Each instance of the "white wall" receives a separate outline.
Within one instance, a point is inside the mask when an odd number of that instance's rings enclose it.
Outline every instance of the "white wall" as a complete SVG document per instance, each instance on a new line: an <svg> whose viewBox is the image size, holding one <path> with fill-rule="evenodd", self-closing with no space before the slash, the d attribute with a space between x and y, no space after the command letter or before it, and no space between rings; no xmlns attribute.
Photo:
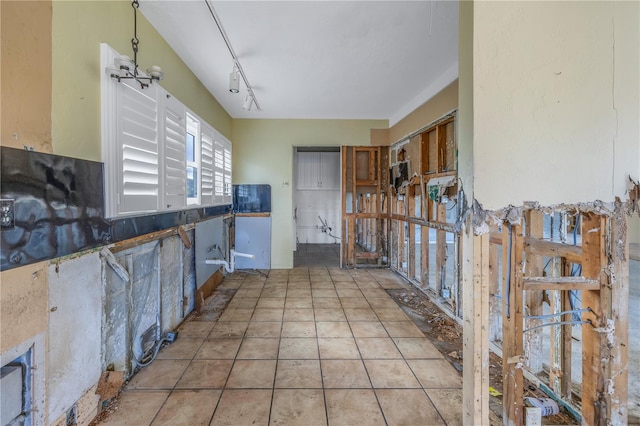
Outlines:
<svg viewBox="0 0 640 426"><path fill-rule="evenodd" d="M303 244L329 244L337 242L327 233L323 233L321 229L321 223L318 216L322 217L332 229L330 234L340 237L341 233L340 221L341 207L341 202L340 191L297 190L296 195L295 208L297 208L296 233L298 243Z"/></svg>
<svg viewBox="0 0 640 426"><path fill-rule="evenodd" d="M62 415L91 388L96 385L102 372L101 360L102 320L102 297L101 260L98 253L94 253L49 266L49 335L48 370L48 412L50 421L54 421Z"/></svg>
<svg viewBox="0 0 640 426"><path fill-rule="evenodd" d="M497 2L479 1L474 6L474 55L473 62L475 196L486 209L497 209L511 204L521 205L523 201L537 201L544 205L602 200L613 201L615 196L625 199L625 186L628 174L637 180L640 174L639 111L639 2Z"/></svg>

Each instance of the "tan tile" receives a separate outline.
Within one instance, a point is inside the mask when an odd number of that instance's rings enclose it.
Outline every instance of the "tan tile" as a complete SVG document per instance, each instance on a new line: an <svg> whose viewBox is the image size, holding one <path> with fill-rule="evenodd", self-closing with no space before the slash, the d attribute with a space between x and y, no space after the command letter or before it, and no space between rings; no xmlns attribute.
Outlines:
<svg viewBox="0 0 640 426"><path fill-rule="evenodd" d="M337 298L338 296L335 290L331 288L313 288L312 290L312 294L313 298Z"/></svg>
<svg viewBox="0 0 640 426"><path fill-rule="evenodd" d="M214 328L209 334L208 338L241 338L243 337L248 325L248 322L217 322Z"/></svg>
<svg viewBox="0 0 640 426"><path fill-rule="evenodd" d="M380 289L380 285L377 282L373 281L358 280L356 283L361 290L363 290Z"/></svg>
<svg viewBox="0 0 640 426"><path fill-rule="evenodd" d="M284 297L278 298L265 298L261 297L258 301L256 307L259 308L284 308L285 299Z"/></svg>
<svg viewBox="0 0 640 426"><path fill-rule="evenodd" d="M394 338L395 343L405 359L416 359L439 358L443 358L443 356L439 350L435 346L435 345L425 338Z"/></svg>
<svg viewBox="0 0 640 426"><path fill-rule="evenodd" d="M226 389L223 393L211 423L212 426L249 426L268 425L269 415L272 397L272 390L254 389Z"/></svg>
<svg viewBox="0 0 640 426"><path fill-rule="evenodd" d="M389 298L373 298L368 300L368 303L374 308L398 308L397 304L393 299Z"/></svg>
<svg viewBox="0 0 640 426"><path fill-rule="evenodd" d="M316 337L316 331L315 322L303 322L297 321L295 322L284 322L282 328L282 337Z"/></svg>
<svg viewBox="0 0 640 426"><path fill-rule="evenodd" d="M285 307L284 314L284 322L295 321L314 321L314 313L313 309L306 309L302 308L298 309L286 309Z"/></svg>
<svg viewBox="0 0 640 426"><path fill-rule="evenodd" d="M325 389L332 388L370 388L371 386L369 379L362 360L322 360L321 364L323 381Z"/></svg>
<svg viewBox="0 0 640 426"><path fill-rule="evenodd" d="M279 426L289 425L292 426L305 425L322 426L327 424L323 391L319 389L315 390L311 389L305 390L276 389L274 392L271 413L271 420L270 425Z"/></svg>
<svg viewBox="0 0 640 426"><path fill-rule="evenodd" d="M345 390L331 389L325 391L325 395L327 408L328 422L332 425L385 425L385 421L381 412L373 390L369 389L353 389Z"/></svg>
<svg viewBox="0 0 640 426"><path fill-rule="evenodd" d="M155 360L148 366L139 371L133 378L126 387L128 389L172 389L178 381L189 364L190 360Z"/></svg>
<svg viewBox="0 0 640 426"><path fill-rule="evenodd" d="M337 337L353 337L351 330L348 322L316 322L318 337L324 338Z"/></svg>
<svg viewBox="0 0 640 426"><path fill-rule="evenodd" d="M379 288L371 288L369 289L362 289L362 292L367 299L380 298L390 298L389 294L384 290Z"/></svg>
<svg viewBox="0 0 640 426"><path fill-rule="evenodd" d="M128 390L121 393L118 400L118 410L110 414L101 424L112 426L143 425L151 424L150 423L169 395L169 391L140 391Z"/></svg>
<svg viewBox="0 0 640 426"><path fill-rule="evenodd" d="M311 282L311 288L312 290L325 289L334 289L334 286L332 281L325 278L318 278L318 279L314 281L313 279Z"/></svg>
<svg viewBox="0 0 640 426"><path fill-rule="evenodd" d="M224 387L229 372L233 364L233 360L196 360L191 363L176 386L176 388L186 388L190 389L199 388L207 388L211 389Z"/></svg>
<svg viewBox="0 0 640 426"><path fill-rule="evenodd" d="M334 285L337 291L339 289L344 289L359 290L359 288L355 282L351 281L346 282L342 282L338 281L339 282L334 282ZM361 292L358 297L363 297Z"/></svg>
<svg viewBox="0 0 640 426"><path fill-rule="evenodd" d="M246 337L276 338L281 336L280 335L282 324L281 322L252 321L247 329L246 333Z"/></svg>
<svg viewBox="0 0 640 426"><path fill-rule="evenodd" d="M253 314L254 310L253 308L237 308L233 314L231 321L249 321L251 318Z"/></svg>
<svg viewBox="0 0 640 426"><path fill-rule="evenodd" d="M344 310L348 321L377 321L378 319L373 310L369 308L345 308Z"/></svg>
<svg viewBox="0 0 640 426"><path fill-rule="evenodd" d="M412 360L407 360L407 362L424 388L462 388L462 378L455 368L445 359L414 359Z"/></svg>
<svg viewBox="0 0 640 426"><path fill-rule="evenodd" d="M319 360L278 360L275 387L278 388L322 388L322 381Z"/></svg>
<svg viewBox="0 0 640 426"><path fill-rule="evenodd" d="M311 295L310 291L311 287L309 281L301 281L299 282L289 282L288 285L288 290L295 290L297 289L304 290L308 291L308 294L303 297L310 297ZM294 297L302 297L300 296L291 296Z"/></svg>
<svg viewBox="0 0 640 426"><path fill-rule="evenodd" d="M168 426L179 425L208 425L221 394L221 390L213 390L203 389L201 390L179 390L173 391L154 420L151 426L157 426L164 425Z"/></svg>
<svg viewBox="0 0 640 426"><path fill-rule="evenodd" d="M387 337L389 336L382 324L378 321L374 321L370 322L351 322L350 324L354 337Z"/></svg>
<svg viewBox="0 0 640 426"><path fill-rule="evenodd" d="M274 383L276 364L276 360L236 360L227 381L226 388L272 388Z"/></svg>
<svg viewBox="0 0 640 426"><path fill-rule="evenodd" d="M424 335L412 322L408 321L382 321L383 325L391 337L424 337Z"/></svg>
<svg viewBox="0 0 640 426"><path fill-rule="evenodd" d="M256 304L257 304L258 298L256 297L245 297L238 299L236 306L236 308L255 308Z"/></svg>
<svg viewBox="0 0 640 426"><path fill-rule="evenodd" d="M399 308L373 308L378 317L382 321L410 321L410 318Z"/></svg>
<svg viewBox="0 0 640 426"><path fill-rule="evenodd" d="M404 360L364 360L366 368L374 388L419 388L420 384L416 379L412 371Z"/></svg>
<svg viewBox="0 0 640 426"><path fill-rule="evenodd" d="M227 306L227 307L223 313L222 313L218 319L220 321L226 322L231 321L232 321L234 313L236 312L237 308L236 306Z"/></svg>
<svg viewBox="0 0 640 426"><path fill-rule="evenodd" d="M313 307L316 309L341 309L342 307L341 303L339 298L313 298Z"/></svg>
<svg viewBox="0 0 640 426"><path fill-rule="evenodd" d="M346 321L346 316L345 318L344 312L342 308L324 309L319 308L315 310L315 321Z"/></svg>
<svg viewBox="0 0 640 426"><path fill-rule="evenodd" d="M285 283L282 287L273 287L269 288L265 287L262 292L260 297L263 298L283 298L285 297L287 292L286 285Z"/></svg>
<svg viewBox="0 0 640 426"><path fill-rule="evenodd" d="M424 389L431 399L437 410L444 419L447 425L463 425L463 407L462 409L463 402L462 389Z"/></svg>
<svg viewBox="0 0 640 426"><path fill-rule="evenodd" d="M312 298L308 297L287 297L286 300L285 307L288 309L309 309L313 307Z"/></svg>
<svg viewBox="0 0 640 426"><path fill-rule="evenodd" d="M210 339L205 341L196 355L195 359L234 359L238 351L242 339L236 338L230 339L223 338L219 339Z"/></svg>
<svg viewBox="0 0 640 426"><path fill-rule="evenodd" d="M203 339L182 338L180 335L179 338L173 343L160 350L156 359L193 359L193 358L203 342Z"/></svg>
<svg viewBox="0 0 640 426"><path fill-rule="evenodd" d="M318 359L319 355L318 353L317 338L282 338L280 342L279 354L278 359Z"/></svg>
<svg viewBox="0 0 640 426"><path fill-rule="evenodd" d="M258 287L260 288L245 288L239 289L236 293L236 297L256 298L260 297L260 295L262 291L262 286Z"/></svg>
<svg viewBox="0 0 640 426"><path fill-rule="evenodd" d="M387 337L388 338L356 338L356 342L360 351L361 355L363 359L399 359L403 357L396 347L393 340Z"/></svg>
<svg viewBox="0 0 640 426"><path fill-rule="evenodd" d="M178 328L179 336L187 338L205 338L213 328L215 323L207 321L186 321Z"/></svg>
<svg viewBox="0 0 640 426"><path fill-rule="evenodd" d="M252 321L282 321L283 314L284 310L283 308L257 308L254 312L252 319Z"/></svg>
<svg viewBox="0 0 640 426"><path fill-rule="evenodd" d="M319 338L318 343L321 359L360 359L360 354L353 338Z"/></svg>
<svg viewBox="0 0 640 426"><path fill-rule="evenodd" d="M244 338L237 356L237 359L276 359L279 346L279 338Z"/></svg>
<svg viewBox="0 0 640 426"><path fill-rule="evenodd" d="M419 389L376 389L375 391L387 422L388 426L405 425L443 425L445 424L432 403L423 390ZM411 406L411 410L406 408Z"/></svg>
<svg viewBox="0 0 640 426"><path fill-rule="evenodd" d="M341 299L346 298L362 298L363 296L362 292L358 289L353 289L337 288L336 290L338 295Z"/></svg>
<svg viewBox="0 0 640 426"><path fill-rule="evenodd" d="M286 296L289 297L294 298L301 297L308 298L312 296L310 288L291 288L287 290Z"/></svg>
<svg viewBox="0 0 640 426"><path fill-rule="evenodd" d="M364 308L369 309L370 307L369 303L366 299L362 297L357 297L359 298L341 298L341 303L343 308Z"/></svg>

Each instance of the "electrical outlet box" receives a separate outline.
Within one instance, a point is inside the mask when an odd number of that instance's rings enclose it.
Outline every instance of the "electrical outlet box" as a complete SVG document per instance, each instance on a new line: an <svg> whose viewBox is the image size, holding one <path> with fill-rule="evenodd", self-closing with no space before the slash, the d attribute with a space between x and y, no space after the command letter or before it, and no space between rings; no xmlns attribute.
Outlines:
<svg viewBox="0 0 640 426"><path fill-rule="evenodd" d="M0 199L0 230L6 230L13 229L15 225L15 200L11 199Z"/></svg>

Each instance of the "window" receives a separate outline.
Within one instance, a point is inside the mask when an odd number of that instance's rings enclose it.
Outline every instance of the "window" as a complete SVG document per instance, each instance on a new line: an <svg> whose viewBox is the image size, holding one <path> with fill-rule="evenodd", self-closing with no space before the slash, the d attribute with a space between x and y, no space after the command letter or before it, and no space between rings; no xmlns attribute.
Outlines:
<svg viewBox="0 0 640 426"><path fill-rule="evenodd" d="M119 83L102 72L101 76L102 130L102 156L105 172L105 217L121 217L198 207L228 204L232 203L231 142L156 83L142 90L136 82L125 80ZM112 63L118 53L105 44L101 44L101 69Z"/></svg>
<svg viewBox="0 0 640 426"><path fill-rule="evenodd" d="M201 146L200 142L199 121L187 113L186 144L186 193L188 205L200 204L200 176L199 172L200 166L200 151Z"/></svg>

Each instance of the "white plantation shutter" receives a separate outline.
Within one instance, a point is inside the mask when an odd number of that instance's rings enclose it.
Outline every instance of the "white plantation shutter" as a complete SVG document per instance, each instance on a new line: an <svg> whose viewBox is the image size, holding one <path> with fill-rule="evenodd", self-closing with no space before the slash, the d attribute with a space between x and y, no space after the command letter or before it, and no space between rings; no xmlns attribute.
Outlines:
<svg viewBox="0 0 640 426"><path fill-rule="evenodd" d="M232 161L231 142L225 139L224 140L224 193L223 204L232 204Z"/></svg>
<svg viewBox="0 0 640 426"><path fill-rule="evenodd" d="M214 200L215 204L224 204L224 145L218 134L216 138L214 142L214 196L215 196Z"/></svg>
<svg viewBox="0 0 640 426"><path fill-rule="evenodd" d="M164 153L163 157L164 169L163 177L164 181L164 207L170 210L184 208L186 204L186 144L185 139L186 129L185 108L183 104L173 97L162 90L164 123L163 127L164 131Z"/></svg>
<svg viewBox="0 0 640 426"><path fill-rule="evenodd" d="M201 204L204 206L215 204L214 189L215 184L214 183L215 176L214 165L214 131L215 130L202 121L201 128L201 200Z"/></svg>
<svg viewBox="0 0 640 426"><path fill-rule="evenodd" d="M157 89L155 85L142 89L138 83L130 81L124 81L118 84L117 101L117 152L118 170L122 176L118 186L118 213L127 213L156 211L159 207L159 162Z"/></svg>

